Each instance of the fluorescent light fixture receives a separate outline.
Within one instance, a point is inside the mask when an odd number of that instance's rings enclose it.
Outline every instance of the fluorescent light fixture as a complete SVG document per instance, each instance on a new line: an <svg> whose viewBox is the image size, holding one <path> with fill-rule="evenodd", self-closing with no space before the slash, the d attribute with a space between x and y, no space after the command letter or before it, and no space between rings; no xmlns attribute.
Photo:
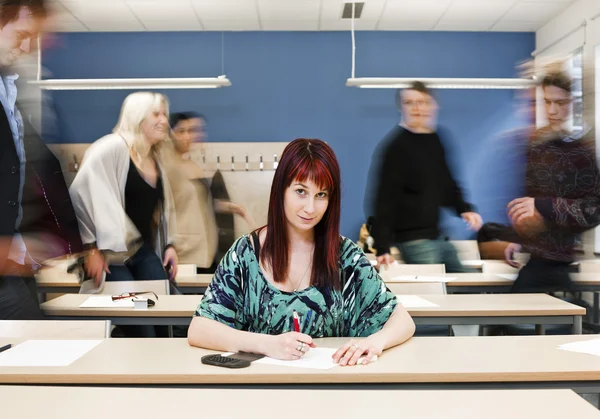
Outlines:
<svg viewBox="0 0 600 419"><path fill-rule="evenodd" d="M226 87L231 86L231 82L223 75L215 78L140 78L108 79L53 79L30 81L30 83L38 86L44 90L125 90L148 89L192 89L215 88Z"/></svg>
<svg viewBox="0 0 600 419"><path fill-rule="evenodd" d="M346 83L346 86L364 88L407 88L416 80L423 82L430 88L437 89L526 89L535 87L536 83L534 79L512 78L349 78Z"/></svg>

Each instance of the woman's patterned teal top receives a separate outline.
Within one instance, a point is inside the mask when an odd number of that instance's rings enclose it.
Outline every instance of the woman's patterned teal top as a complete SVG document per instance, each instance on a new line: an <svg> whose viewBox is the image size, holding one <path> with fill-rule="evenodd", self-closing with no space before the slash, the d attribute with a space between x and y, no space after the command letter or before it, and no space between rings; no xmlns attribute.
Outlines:
<svg viewBox="0 0 600 419"><path fill-rule="evenodd" d="M296 292L285 292L276 288L264 277L249 236L245 235L237 240L222 259L208 288L194 315L215 320L239 330L274 335L293 331L293 310L300 316L300 331L313 337L366 337L380 330L387 321L397 305L396 296L388 290L376 271L359 247L347 238L341 237L340 270L343 289L339 290L312 286Z"/></svg>

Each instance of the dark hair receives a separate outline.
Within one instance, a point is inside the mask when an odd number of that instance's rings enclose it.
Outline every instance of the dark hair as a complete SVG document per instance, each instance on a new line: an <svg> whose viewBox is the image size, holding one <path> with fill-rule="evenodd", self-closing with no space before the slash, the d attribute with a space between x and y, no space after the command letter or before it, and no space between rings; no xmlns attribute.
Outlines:
<svg viewBox="0 0 600 419"><path fill-rule="evenodd" d="M340 238L339 231L341 204L340 171L338 162L334 152L328 144L318 139L296 139L287 145L283 152L273 180L270 194L266 237L260 257L262 263L271 267L274 282L284 282L289 268L289 240L287 232L287 221L285 213L284 200L286 189L295 181L302 182L310 178L319 188L327 189L329 195L327 209L322 219L314 228L314 237L315 243L310 285L340 289L339 266Z"/></svg>
<svg viewBox="0 0 600 419"><path fill-rule="evenodd" d="M401 95L404 90L414 90L421 93L425 94L433 98L431 91L423 82L419 81L413 81L409 87L401 89L397 89L395 95L396 104L400 109L401 103Z"/></svg>
<svg viewBox="0 0 600 419"><path fill-rule="evenodd" d="M559 71L555 71L547 74L543 79L541 84L543 88L554 86L566 91L571 95L572 89L572 81L570 77L564 72Z"/></svg>
<svg viewBox="0 0 600 419"><path fill-rule="evenodd" d="M46 0L0 0L0 27L3 27L10 22L14 21L18 18L21 8L25 7L29 9L34 17L45 18L48 13L48 6Z"/></svg>
<svg viewBox="0 0 600 419"><path fill-rule="evenodd" d="M172 113L170 116L170 127L173 128L182 121L187 121L187 120L200 118L201 119L206 120L206 118L202 115L196 112L190 111L188 112Z"/></svg>

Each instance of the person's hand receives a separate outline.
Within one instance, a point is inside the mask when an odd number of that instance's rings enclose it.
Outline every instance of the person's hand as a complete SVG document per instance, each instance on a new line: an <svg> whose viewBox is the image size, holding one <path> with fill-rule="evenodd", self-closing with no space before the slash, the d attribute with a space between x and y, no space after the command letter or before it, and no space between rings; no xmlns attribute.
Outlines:
<svg viewBox="0 0 600 419"><path fill-rule="evenodd" d="M515 253L516 253L520 252L522 247L520 244L511 243L506 247L505 252L505 259L508 264L516 268L520 268L520 264L515 260L514 259Z"/></svg>
<svg viewBox="0 0 600 419"><path fill-rule="evenodd" d="M229 209L232 214L238 215L244 218L245 218L247 213L246 209L242 206L234 203L229 203Z"/></svg>
<svg viewBox="0 0 600 419"><path fill-rule="evenodd" d="M380 356L383 351L383 345L371 337L358 340L352 340L345 344L334 353L332 357L334 363L344 366L351 366L356 365L361 357L363 357L360 364L365 365L372 361L374 356Z"/></svg>
<svg viewBox="0 0 600 419"><path fill-rule="evenodd" d="M535 207L535 199L530 197L526 197L516 199L510 202L507 207L508 211L508 215L514 228L520 235L527 236L531 236L545 230L544 218Z"/></svg>
<svg viewBox="0 0 600 419"><path fill-rule="evenodd" d="M482 226L483 222L482 218L478 213L474 212L465 212L461 214L461 218L466 222L471 230L478 231Z"/></svg>
<svg viewBox="0 0 600 419"><path fill-rule="evenodd" d="M163 266L170 267L169 271L167 272L169 276L169 280L173 281L176 277L178 269L178 259L177 254L174 247L170 246L165 250L163 262Z"/></svg>
<svg viewBox="0 0 600 419"><path fill-rule="evenodd" d="M88 277L92 278L96 287L100 286L102 279L103 273L111 273L102 254L99 250L93 248L87 255L85 259L84 264L85 271Z"/></svg>
<svg viewBox="0 0 600 419"><path fill-rule="evenodd" d="M382 265L387 267L389 265L394 263L395 261L394 257L389 253L386 253L376 257L377 264L375 269L379 270Z"/></svg>
<svg viewBox="0 0 600 419"><path fill-rule="evenodd" d="M274 336L267 336L271 341L269 342L265 351L265 355L275 359L286 360L295 360L300 358L306 354L310 349L316 347L311 336L296 332L288 332Z"/></svg>

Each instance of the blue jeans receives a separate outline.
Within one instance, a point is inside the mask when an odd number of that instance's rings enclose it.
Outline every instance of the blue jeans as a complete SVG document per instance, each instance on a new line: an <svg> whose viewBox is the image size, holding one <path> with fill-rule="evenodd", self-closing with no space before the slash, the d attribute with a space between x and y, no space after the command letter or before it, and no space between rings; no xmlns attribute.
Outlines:
<svg viewBox="0 0 600 419"><path fill-rule="evenodd" d="M141 248L123 265L109 265L110 274L107 274L106 281L124 281L147 280L163 280L169 278L159 257L149 245L143 244ZM140 325L136 326L123 325L119 326L125 337L147 337L168 336L168 329L164 326L158 326Z"/></svg>
<svg viewBox="0 0 600 419"><path fill-rule="evenodd" d="M475 270L464 267L458 258L456 250L449 241L441 239L432 240L426 239L418 240L400 243L396 245L400 252L404 260L408 264L444 264L447 273L454 273L475 272Z"/></svg>
<svg viewBox="0 0 600 419"><path fill-rule="evenodd" d="M162 264L161 260L151 247L144 243L141 248L123 265L109 265L110 274L107 274L106 281L123 281L146 280L163 280L169 278Z"/></svg>

